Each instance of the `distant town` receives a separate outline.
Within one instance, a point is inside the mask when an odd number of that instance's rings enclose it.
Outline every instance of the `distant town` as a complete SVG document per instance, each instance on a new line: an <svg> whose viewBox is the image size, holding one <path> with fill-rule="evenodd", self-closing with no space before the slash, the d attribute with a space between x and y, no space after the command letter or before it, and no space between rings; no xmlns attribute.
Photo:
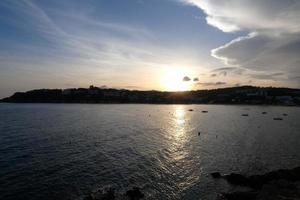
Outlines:
<svg viewBox="0 0 300 200"><path fill-rule="evenodd" d="M52 89L41 89L24 92L18 92L7 98L0 100L1 102L16 103L134 103L157 104L236 104L271 105L300 106L300 89L264 87L245 86L237 87L216 89L178 92L146 91L119 89L110 89L91 86L88 88Z"/></svg>

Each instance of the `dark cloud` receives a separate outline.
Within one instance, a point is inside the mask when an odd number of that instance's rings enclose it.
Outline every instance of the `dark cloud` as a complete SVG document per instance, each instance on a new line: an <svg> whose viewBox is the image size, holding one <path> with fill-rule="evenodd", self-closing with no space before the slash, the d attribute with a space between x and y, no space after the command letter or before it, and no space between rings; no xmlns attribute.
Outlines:
<svg viewBox="0 0 300 200"><path fill-rule="evenodd" d="M199 77L198 79L197 77L193 79L194 82L198 82L199 81Z"/></svg>
<svg viewBox="0 0 300 200"><path fill-rule="evenodd" d="M238 68L236 70L235 69L233 73L237 75L243 75L244 73L245 71L246 73L246 69Z"/></svg>
<svg viewBox="0 0 300 200"><path fill-rule="evenodd" d="M238 75L242 75L246 70L242 68L236 67L222 67L224 68L219 68L212 70L213 74L211 74L211 77L222 76L227 76L228 74L229 73Z"/></svg>
<svg viewBox="0 0 300 200"><path fill-rule="evenodd" d="M236 67L221 67L223 68L218 68L211 71L214 72L227 71L235 70L238 68Z"/></svg>
<svg viewBox="0 0 300 200"><path fill-rule="evenodd" d="M255 79L270 80L275 80L285 75L285 73L279 72L277 73L259 73L249 74L248 76Z"/></svg>
<svg viewBox="0 0 300 200"><path fill-rule="evenodd" d="M142 87L136 86L125 86L125 88L132 89L144 89Z"/></svg>
<svg viewBox="0 0 300 200"><path fill-rule="evenodd" d="M220 75L227 76L227 71L223 71L219 73Z"/></svg>
<svg viewBox="0 0 300 200"><path fill-rule="evenodd" d="M197 85L206 86L216 86L225 85L228 83L224 82L201 82L197 83Z"/></svg>
<svg viewBox="0 0 300 200"><path fill-rule="evenodd" d="M191 79L191 78L187 76L186 75L183 79L183 81L187 82L192 80Z"/></svg>

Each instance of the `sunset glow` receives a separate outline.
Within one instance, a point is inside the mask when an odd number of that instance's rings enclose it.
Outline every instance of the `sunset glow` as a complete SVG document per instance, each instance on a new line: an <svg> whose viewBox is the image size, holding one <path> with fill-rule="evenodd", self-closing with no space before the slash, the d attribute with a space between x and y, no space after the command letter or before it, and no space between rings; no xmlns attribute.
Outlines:
<svg viewBox="0 0 300 200"><path fill-rule="evenodd" d="M179 68L169 68L171 69L166 69L161 79L163 89L166 91L186 91L192 89L192 85L193 85L191 81L183 81L183 77L187 74L187 70Z"/></svg>
<svg viewBox="0 0 300 200"><path fill-rule="evenodd" d="M0 100L19 91L26 91L36 88L85 88L91 85L103 88L113 88L135 90L148 90L179 91L222 88L249 85L268 87L287 87L300 88L299 48L300 34L299 21L300 17L299 4L296 0L288 1L270 0L272 6L261 0L242 0L226 1L208 0L158 0L154 1L138 0L103 0L99 1L91 0L80 1L72 0L49 1L45 0L0 0ZM183 81L184 76L191 80Z"/></svg>

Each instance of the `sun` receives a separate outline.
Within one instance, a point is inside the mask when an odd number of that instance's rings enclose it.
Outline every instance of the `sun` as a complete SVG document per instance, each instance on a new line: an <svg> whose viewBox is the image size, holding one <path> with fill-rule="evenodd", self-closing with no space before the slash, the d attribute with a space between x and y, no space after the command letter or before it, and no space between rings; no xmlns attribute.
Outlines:
<svg viewBox="0 0 300 200"><path fill-rule="evenodd" d="M165 69L165 71L163 73L161 80L163 89L166 91L186 91L191 89L192 87L192 81L183 81L183 77L187 75L188 75L188 73L186 69L176 68L168 68L170 69Z"/></svg>

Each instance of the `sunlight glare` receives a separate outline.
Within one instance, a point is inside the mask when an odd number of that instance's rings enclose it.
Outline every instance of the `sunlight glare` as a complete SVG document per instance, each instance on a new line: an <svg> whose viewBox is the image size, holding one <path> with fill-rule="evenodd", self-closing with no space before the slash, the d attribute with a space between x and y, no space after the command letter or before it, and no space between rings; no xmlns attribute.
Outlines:
<svg viewBox="0 0 300 200"><path fill-rule="evenodd" d="M166 69L163 75L162 80L162 85L165 91L186 91L191 89L192 85L192 81L183 81L183 77L188 75L187 71L183 69L177 68L168 68L170 69Z"/></svg>

